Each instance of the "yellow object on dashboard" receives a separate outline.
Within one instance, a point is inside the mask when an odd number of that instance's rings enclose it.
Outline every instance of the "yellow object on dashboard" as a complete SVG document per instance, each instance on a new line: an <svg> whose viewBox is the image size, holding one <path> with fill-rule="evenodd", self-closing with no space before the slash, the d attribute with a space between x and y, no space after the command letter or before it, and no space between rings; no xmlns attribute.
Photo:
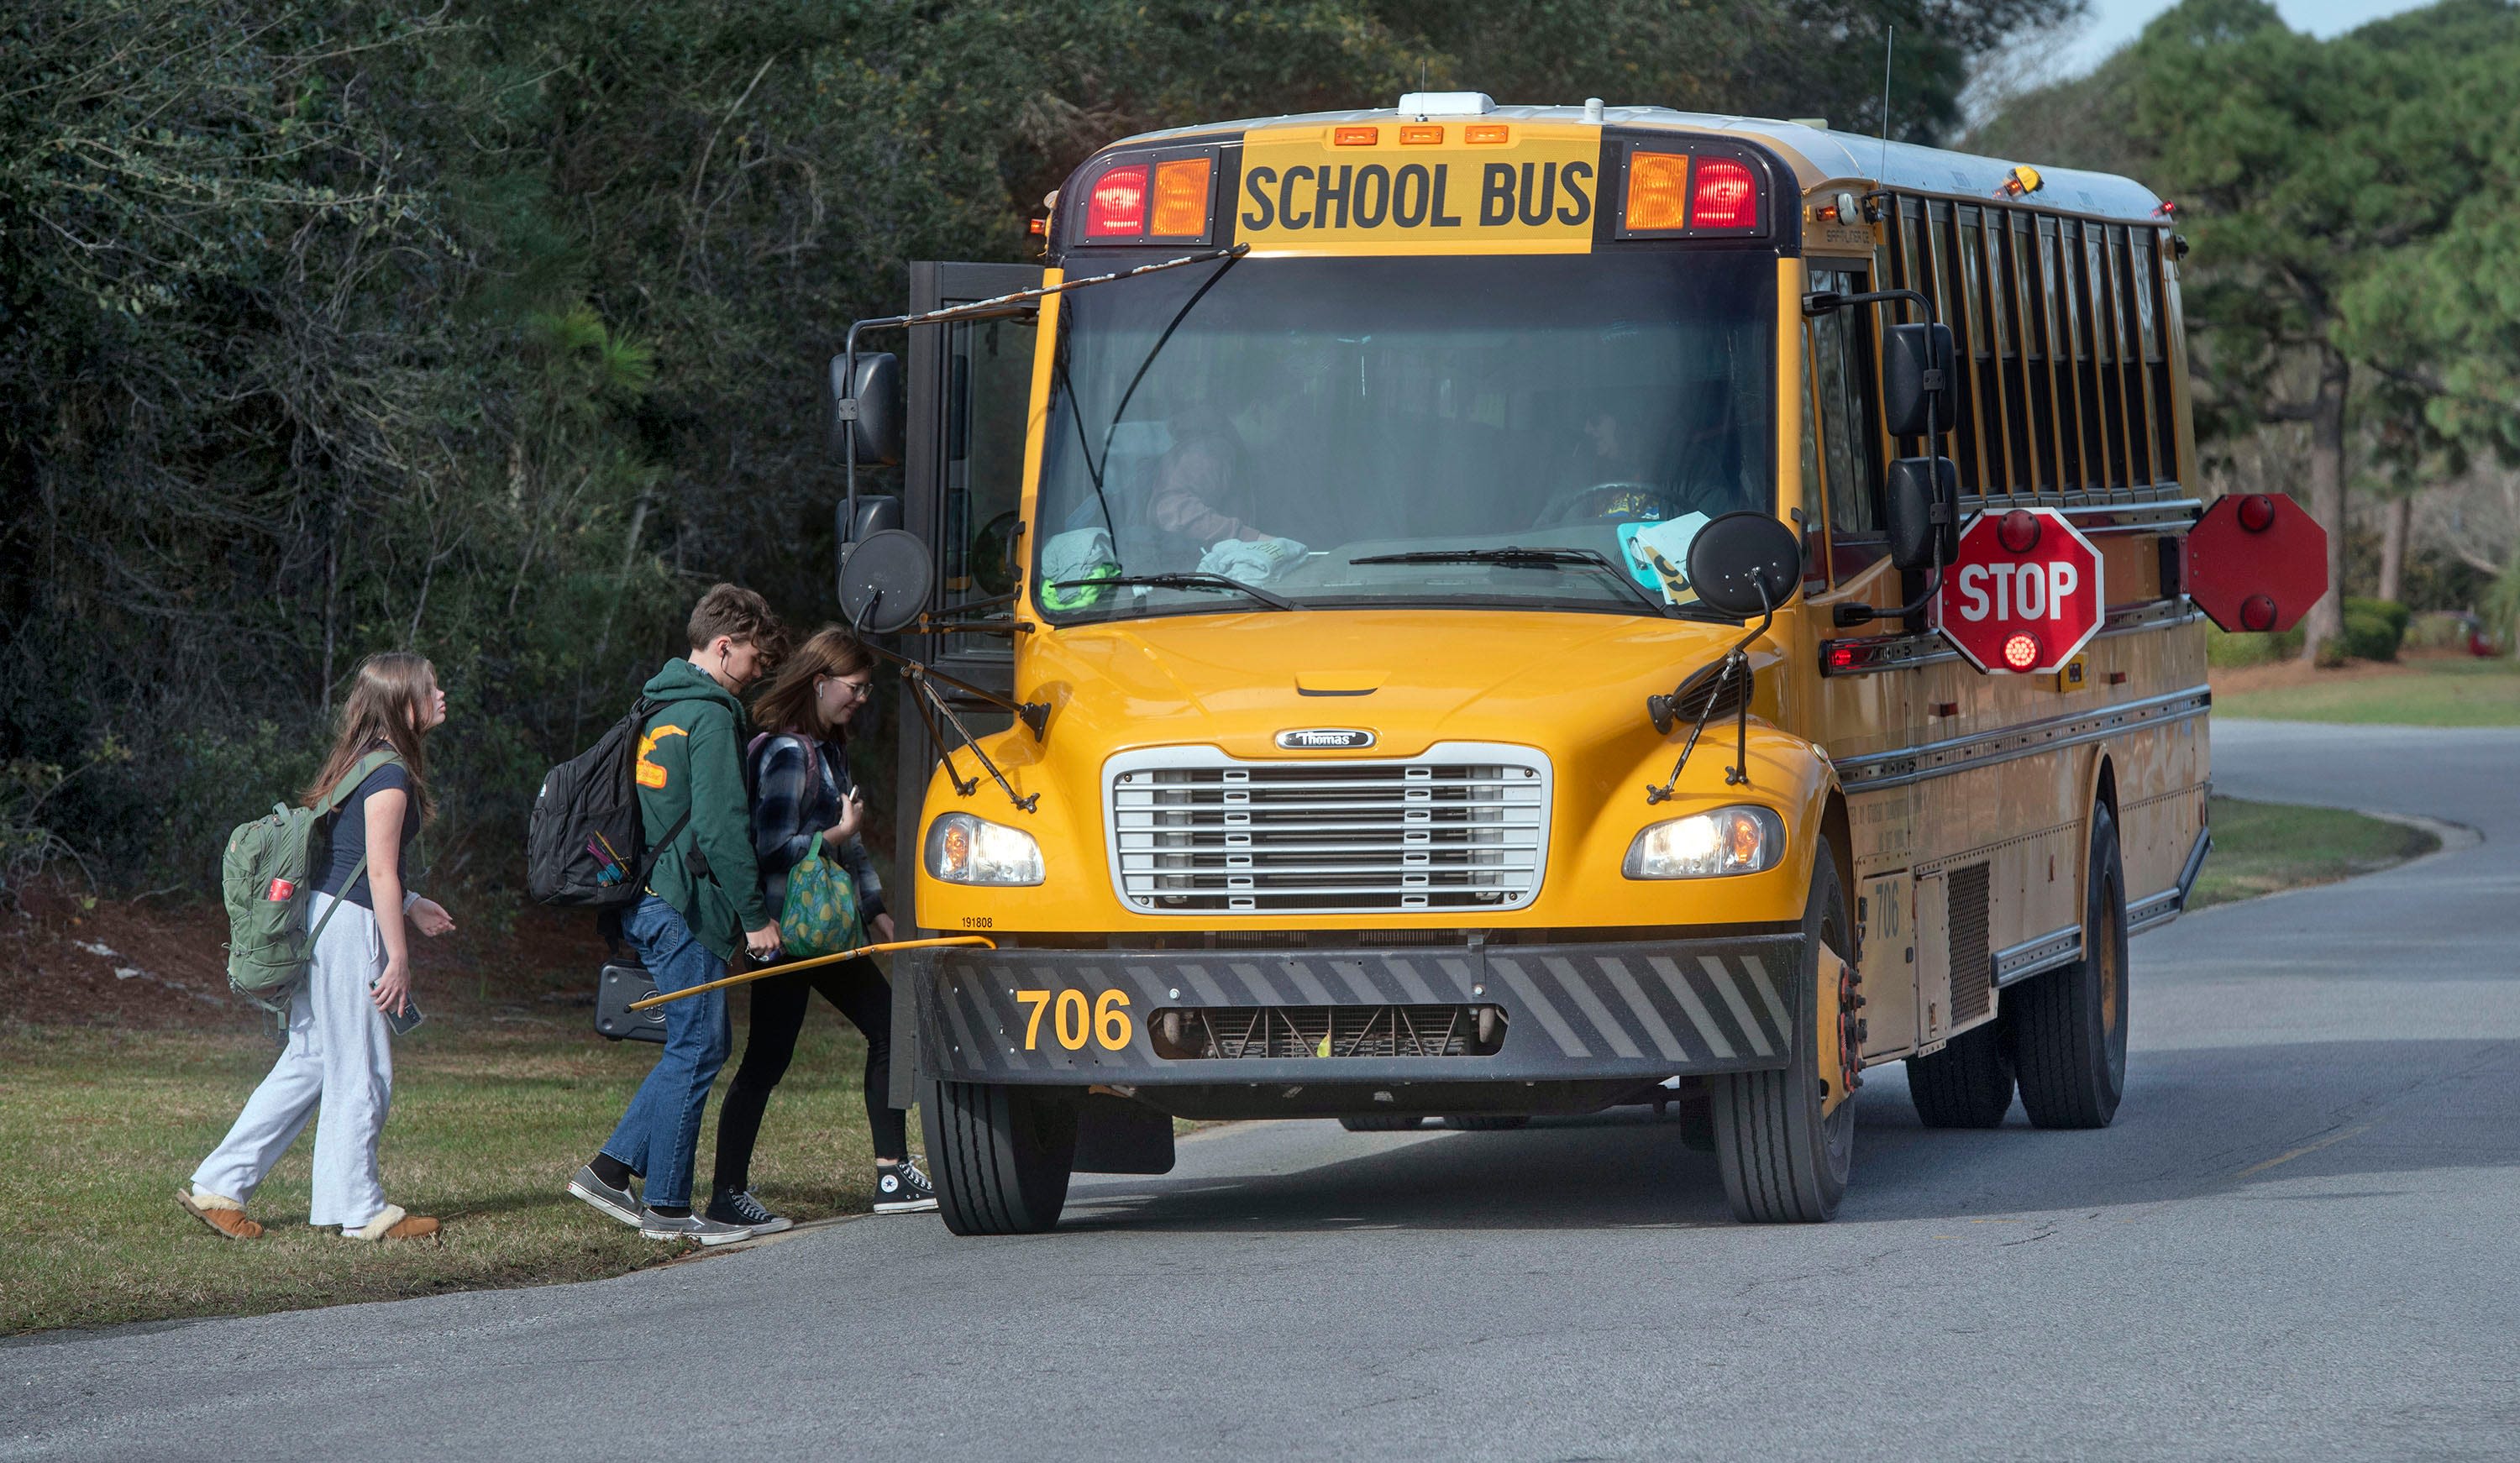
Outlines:
<svg viewBox="0 0 2520 1463"><path fill-rule="evenodd" d="M1598 134L1558 136L1539 127L1523 127L1503 146L1471 141L1468 127L1454 125L1462 136L1431 140L1441 127L1254 130L1244 141L1236 238L1261 251L1579 252L1590 248L1600 195Z"/></svg>

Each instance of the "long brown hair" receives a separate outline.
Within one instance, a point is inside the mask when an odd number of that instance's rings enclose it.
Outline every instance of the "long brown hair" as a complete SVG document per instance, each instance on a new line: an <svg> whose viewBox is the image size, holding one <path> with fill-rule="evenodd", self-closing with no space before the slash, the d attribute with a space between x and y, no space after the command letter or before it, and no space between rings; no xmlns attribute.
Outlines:
<svg viewBox="0 0 2520 1463"><path fill-rule="evenodd" d="M353 687L340 711L335 743L316 777L300 797L309 808L319 803L365 754L382 744L397 753L410 774L413 795L425 820L434 816L434 802L428 785L421 716L435 687L433 666L424 657L408 651L386 651L370 655L356 668Z"/></svg>
<svg viewBox="0 0 2520 1463"><path fill-rule="evenodd" d="M817 709L814 683L817 677L846 678L873 667L874 657L854 636L836 625L825 625L783 660L770 686L752 702L751 721L758 730L822 738L837 732L822 727Z"/></svg>

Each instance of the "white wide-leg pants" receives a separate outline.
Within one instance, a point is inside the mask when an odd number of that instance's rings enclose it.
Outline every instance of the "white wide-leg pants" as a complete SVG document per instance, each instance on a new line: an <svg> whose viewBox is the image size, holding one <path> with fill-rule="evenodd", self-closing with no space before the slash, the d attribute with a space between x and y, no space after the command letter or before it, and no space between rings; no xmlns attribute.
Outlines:
<svg viewBox="0 0 2520 1463"><path fill-rule="evenodd" d="M388 1025L371 1000L371 985L384 970L385 955L376 915L357 904L344 904L320 933L307 978L291 1001L286 1046L222 1141L192 1176L197 1189L247 1202L318 1109L309 1224L363 1227L386 1208L379 1172L378 1143L389 1107L392 1073ZM323 919L333 897L317 892L309 900L309 923Z"/></svg>

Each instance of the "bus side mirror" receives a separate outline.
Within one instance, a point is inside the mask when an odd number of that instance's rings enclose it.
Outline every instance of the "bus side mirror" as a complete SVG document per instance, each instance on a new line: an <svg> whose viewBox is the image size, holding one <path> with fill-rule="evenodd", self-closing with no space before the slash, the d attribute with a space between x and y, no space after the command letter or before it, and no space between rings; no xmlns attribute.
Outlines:
<svg viewBox="0 0 2520 1463"><path fill-rule="evenodd" d="M1893 563L1902 570L1925 567L1936 560L1949 565L1957 556L1958 509L1956 466L1949 458L1906 458L1891 463L1887 476L1887 545Z"/></svg>
<svg viewBox="0 0 2520 1463"><path fill-rule="evenodd" d="M934 562L926 545L911 533L896 528L878 532L844 549L839 577L840 606L851 629L864 634L891 635L912 626L926 608L934 588Z"/></svg>
<svg viewBox="0 0 2520 1463"><path fill-rule="evenodd" d="M877 533L903 528L903 510L901 498L890 494L862 494L856 501L853 519L846 499L835 506L836 537L843 549L866 541Z"/></svg>
<svg viewBox="0 0 2520 1463"><path fill-rule="evenodd" d="M1889 327L1884 333L1882 356L1886 430L1894 437L1928 436L1929 419L1934 435L1954 427L1957 414L1957 385L1953 332L1943 324L1902 324Z"/></svg>
<svg viewBox="0 0 2520 1463"><path fill-rule="evenodd" d="M855 433L856 461L862 465L898 465L904 457L906 407L904 377L897 357L890 353L872 353L855 358L855 382L844 381L849 358L835 354L829 362L827 384L833 449L837 453L845 451L844 431Z"/></svg>
<svg viewBox="0 0 2520 1463"><path fill-rule="evenodd" d="M1687 553L1687 578L1702 603L1733 619L1744 621L1781 608L1800 588L1804 571L1800 534L1779 520L1750 510L1723 514L1701 527Z"/></svg>

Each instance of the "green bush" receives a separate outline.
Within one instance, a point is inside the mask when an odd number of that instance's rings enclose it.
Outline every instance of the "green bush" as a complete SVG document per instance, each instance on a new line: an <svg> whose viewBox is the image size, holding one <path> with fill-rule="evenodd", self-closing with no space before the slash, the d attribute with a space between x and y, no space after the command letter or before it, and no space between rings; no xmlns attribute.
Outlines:
<svg viewBox="0 0 2520 1463"><path fill-rule="evenodd" d="M2219 668L2235 668L2265 664L2298 658L2304 642L2304 634L2299 626L2276 634L2229 633L2208 626L2208 665Z"/></svg>
<svg viewBox="0 0 2520 1463"><path fill-rule="evenodd" d="M2343 629L2339 642L2347 657L2374 661L2395 661L2412 614L2405 605L2390 601L2347 596L2343 605Z"/></svg>
<svg viewBox="0 0 2520 1463"><path fill-rule="evenodd" d="M2449 611L2426 611L2414 615L2401 645L2402 650L2448 651L2463 652L2467 648L2469 630L2467 618L2459 613Z"/></svg>

